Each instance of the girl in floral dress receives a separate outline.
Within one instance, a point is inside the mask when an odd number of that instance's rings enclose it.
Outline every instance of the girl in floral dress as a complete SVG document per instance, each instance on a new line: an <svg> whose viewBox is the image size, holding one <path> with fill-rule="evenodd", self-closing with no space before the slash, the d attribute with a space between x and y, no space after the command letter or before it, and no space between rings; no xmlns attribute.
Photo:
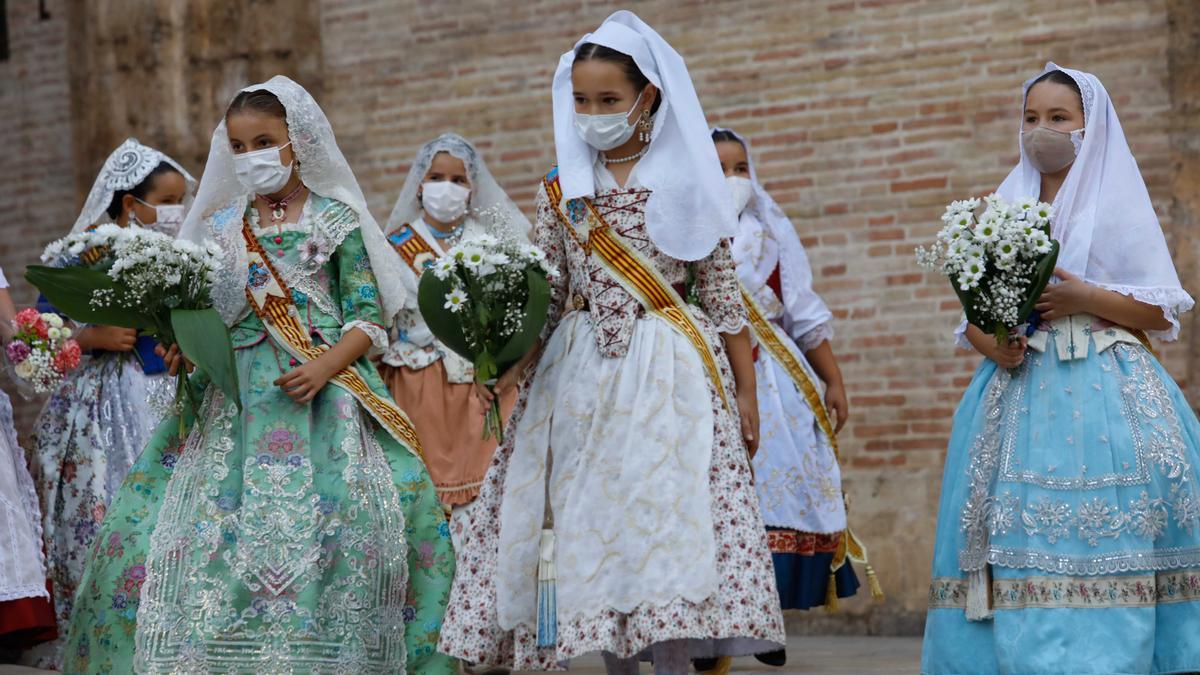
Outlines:
<svg viewBox="0 0 1200 675"><path fill-rule="evenodd" d="M833 314L812 288L812 268L792 223L758 181L746 140L729 129L714 129L712 135L739 214L739 231L732 244L732 253L743 288L762 312L763 318L780 328L779 343L804 372L795 375L762 343L754 354L762 440L754 460L755 484L768 534L782 609L805 609L826 604L835 552L847 527L838 459L832 442L847 420L848 404L842 376L831 346ZM832 598L853 596L859 584L848 561L833 572ZM784 666L787 657L783 651L756 656L769 665ZM809 388L817 406L807 397L802 385Z"/></svg>
<svg viewBox="0 0 1200 675"><path fill-rule="evenodd" d="M475 663L545 670L588 652L602 652L609 673L636 673L639 654L653 659L657 673L687 672L689 658L747 654L778 649L784 640L782 618L747 453L757 442L757 407L750 345L728 242L737 218L684 60L652 29L628 11L619 11L562 57L553 86L557 165L538 191L534 240L563 274L554 280L554 301L539 357L527 357L531 373L470 517L440 648ZM555 568L557 608L539 613L537 580L540 561ZM701 306L687 308L679 297L691 267ZM520 365L502 376L498 392L513 387L523 371Z"/></svg>
<svg viewBox="0 0 1200 675"><path fill-rule="evenodd" d="M216 131L195 206L181 236L218 243L226 270L213 289L213 302L231 328L241 401L228 400L217 387L205 387L197 417L188 416L185 437L176 416L163 422L111 506L81 584L66 652L69 672L260 672L451 673L456 663L434 651L455 562L447 526L409 421L395 406L366 356L368 349L387 347L387 326L404 301L395 257L373 219L322 110L302 87L282 76L239 92ZM173 346L166 359L173 369L182 361Z"/></svg>
<svg viewBox="0 0 1200 675"><path fill-rule="evenodd" d="M391 343L381 359L381 374L399 405L413 416L422 443L425 460L443 504L458 513L477 496L497 441L482 437L484 409L474 394L474 371L471 363L436 340L422 318L416 302L419 279L426 265L465 238L506 230L513 236L528 237L529 223L496 182L474 145L460 136L447 133L425 144L417 155L387 225L388 240L400 258L409 301L396 319ZM508 396L502 411L506 417L515 401L515 391Z"/></svg>
<svg viewBox="0 0 1200 675"><path fill-rule="evenodd" d="M161 359L154 354L154 340L137 336L133 329L105 326L76 327L76 338L87 355L81 366L68 375L48 399L34 425L31 466L43 508L47 562L61 633L71 620L73 597L83 572L86 557L111 500L162 417L173 388ZM195 188L195 180L172 158L130 137L107 158L70 233L74 234L107 222L151 228L176 235ZM61 665L61 641L41 645L23 657L25 662L54 670ZM44 300L38 309L54 311Z"/></svg>
<svg viewBox="0 0 1200 675"><path fill-rule="evenodd" d="M1200 424L1182 393L1148 347L1147 336L1176 340L1180 327L1179 314L1192 308L1193 300L1181 287L1151 201L1108 94L1095 75L1051 65L1024 86L1020 162L997 191L1010 204L1025 199L1053 202L1052 235L1062 244L1056 278L1037 302L1042 321L1031 337L1001 345L973 325L959 333L985 356L956 413L944 476L922 661L924 673L1174 673L1200 670Z"/></svg>

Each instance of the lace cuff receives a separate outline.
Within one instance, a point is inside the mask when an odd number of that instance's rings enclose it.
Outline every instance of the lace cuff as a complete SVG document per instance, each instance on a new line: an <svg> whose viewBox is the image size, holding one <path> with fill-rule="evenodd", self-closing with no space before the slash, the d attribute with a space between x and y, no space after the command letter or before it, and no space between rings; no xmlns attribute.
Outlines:
<svg viewBox="0 0 1200 675"><path fill-rule="evenodd" d="M361 329L370 339L375 349L384 350L388 348L390 342L387 331L381 326L377 324L360 320L355 320L345 324L342 328L342 333L343 337L349 330L355 328Z"/></svg>
<svg viewBox="0 0 1200 675"><path fill-rule="evenodd" d="M1160 331L1146 331L1149 337L1168 342L1177 340L1180 332L1179 314L1191 310L1194 305L1194 300L1183 288L1142 287L1110 284L1088 281L1092 285L1124 295L1144 303L1161 307L1164 317L1172 324L1168 329Z"/></svg>
<svg viewBox="0 0 1200 675"><path fill-rule="evenodd" d="M795 342L802 353L806 353L819 346L824 342L832 339L834 334L833 328L829 322L824 322L813 328L799 337Z"/></svg>

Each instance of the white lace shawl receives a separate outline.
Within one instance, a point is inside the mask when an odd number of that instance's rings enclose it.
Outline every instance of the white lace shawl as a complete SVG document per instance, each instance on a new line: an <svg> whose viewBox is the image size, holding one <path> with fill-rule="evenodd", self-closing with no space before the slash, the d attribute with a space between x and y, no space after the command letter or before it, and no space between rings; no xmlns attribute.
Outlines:
<svg viewBox="0 0 1200 675"><path fill-rule="evenodd" d="M1177 339L1180 326L1178 314L1190 310L1195 302L1181 285L1141 173L1130 150L1112 101L1099 79L1089 73L1066 69L1049 62L1039 76L1055 69L1064 72L1079 85L1083 100L1085 131L1079 154L1055 199L1056 213L1051 232L1062 246L1058 265L1094 285L1161 307L1172 327L1164 331L1151 332L1151 336L1168 341ZM997 191L1007 200L1039 196L1041 176L1022 149L1020 161ZM1024 83L1026 93L1036 77Z"/></svg>
<svg viewBox="0 0 1200 675"><path fill-rule="evenodd" d="M379 289L384 321L389 327L403 305L405 293L401 276L401 263L366 206L366 201L354 175L337 144L327 117L311 95L297 83L284 76L275 76L265 83L247 87L243 91L266 90L275 95L285 107L289 137L297 159L301 179L311 192L343 202L357 214L357 223L327 228L318 219L310 239L305 245L312 250L317 262L323 255L326 259L355 226L360 230ZM236 175L226 125L223 118L213 133L208 159L193 209L189 213L179 236L193 241L214 240L223 252L224 274L213 289L214 304L228 325L234 324L248 312L245 294L247 255L241 232L243 212L254 196L240 184ZM320 264L309 266L315 272Z"/></svg>

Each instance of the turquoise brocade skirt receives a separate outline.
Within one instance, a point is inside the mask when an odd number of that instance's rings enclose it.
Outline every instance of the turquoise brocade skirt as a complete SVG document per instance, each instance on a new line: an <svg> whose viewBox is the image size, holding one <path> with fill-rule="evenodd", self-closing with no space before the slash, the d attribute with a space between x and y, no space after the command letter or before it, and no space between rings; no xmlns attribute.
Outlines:
<svg viewBox="0 0 1200 675"><path fill-rule="evenodd" d="M1044 353L1030 351L1024 364L1014 371L1001 370L989 359L980 366L957 411L945 466L922 662L922 673L1168 673L1200 670L1200 486L1196 485L1200 424L1181 391L1152 354L1139 344L1120 342L1098 352L1089 339L1085 358L1063 359L1052 335Z"/></svg>

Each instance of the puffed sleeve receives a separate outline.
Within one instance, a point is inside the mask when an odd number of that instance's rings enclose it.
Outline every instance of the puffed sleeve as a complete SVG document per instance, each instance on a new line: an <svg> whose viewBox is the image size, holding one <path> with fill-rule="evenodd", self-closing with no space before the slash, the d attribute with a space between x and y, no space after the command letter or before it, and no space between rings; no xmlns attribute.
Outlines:
<svg viewBox="0 0 1200 675"><path fill-rule="evenodd" d="M562 228L543 184L539 188L535 203L536 216L531 238L533 244L544 252L549 263L559 271L559 275L549 279L553 294L548 312L546 325L541 336L544 341L550 336L558 324L564 312L570 285L568 265Z"/></svg>
<svg viewBox="0 0 1200 675"><path fill-rule="evenodd" d="M694 267L695 275L695 292L704 311L720 333L737 333L748 324L748 314L741 298L739 283L734 262L730 252L730 241L724 238L707 257L696 262Z"/></svg>
<svg viewBox="0 0 1200 675"><path fill-rule="evenodd" d="M386 349L389 341L387 332L383 325L382 312L377 284L360 230L356 228L346 235L334 254L334 259L337 266L338 287L343 313L343 334L353 328L358 328L368 335L376 349Z"/></svg>

